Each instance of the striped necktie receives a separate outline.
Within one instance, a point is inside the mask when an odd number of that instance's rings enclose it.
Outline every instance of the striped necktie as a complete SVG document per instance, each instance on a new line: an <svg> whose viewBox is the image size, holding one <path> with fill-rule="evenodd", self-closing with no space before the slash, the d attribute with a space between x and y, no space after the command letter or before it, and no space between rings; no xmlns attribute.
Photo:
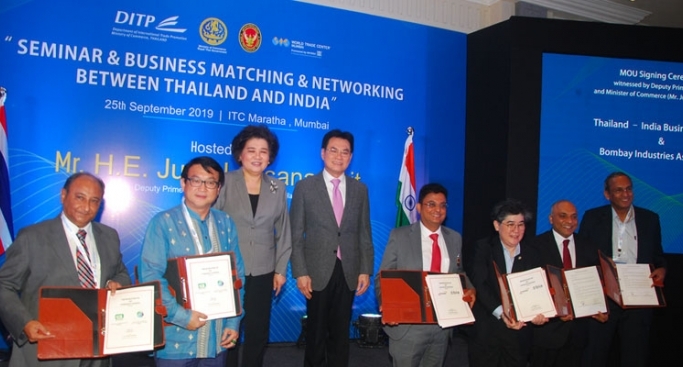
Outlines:
<svg viewBox="0 0 683 367"><path fill-rule="evenodd" d="M87 233L84 229L79 229L77 236L79 240L83 247L84 253L77 249L77 255L76 253L77 263L77 268L78 276L80 283L83 288L96 288L96 284L93 272L86 259L91 259L89 253L85 240Z"/></svg>

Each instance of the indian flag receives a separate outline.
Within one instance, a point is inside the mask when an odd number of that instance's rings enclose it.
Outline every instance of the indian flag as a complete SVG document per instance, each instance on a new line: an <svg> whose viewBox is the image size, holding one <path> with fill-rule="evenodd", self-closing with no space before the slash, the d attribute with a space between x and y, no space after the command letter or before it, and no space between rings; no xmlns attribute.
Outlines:
<svg viewBox="0 0 683 367"><path fill-rule="evenodd" d="M398 210L396 222L396 227L412 224L417 221L415 179L413 139L413 133L410 127L408 137L406 140L404 147L403 159L401 167L397 192L396 202Z"/></svg>

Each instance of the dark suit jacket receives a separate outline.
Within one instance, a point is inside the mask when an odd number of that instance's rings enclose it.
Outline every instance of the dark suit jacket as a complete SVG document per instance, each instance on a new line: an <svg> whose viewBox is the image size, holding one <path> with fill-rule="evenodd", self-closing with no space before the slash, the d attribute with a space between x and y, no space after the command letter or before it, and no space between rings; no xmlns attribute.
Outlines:
<svg viewBox="0 0 683 367"><path fill-rule="evenodd" d="M480 340L486 340L491 333L498 332L501 327L505 329L504 321L493 316L493 312L501 303L501 299L498 281L495 272L493 262L496 263L501 274L506 272L505 260L502 245L498 234L477 241L472 258L472 270L468 275L477 292L477 299L472 310L476 319L475 325L476 337ZM539 263L532 245L522 240L519 255L515 257L512 272L524 271L537 267ZM522 328L521 333L528 333L527 328Z"/></svg>
<svg viewBox="0 0 683 367"><path fill-rule="evenodd" d="M263 175L256 213L254 216L242 169L231 171L225 175L225 183L221 189L220 194L214 207L229 214L237 226L239 246L244 263L246 275L256 276L266 274L274 271L285 276L291 252L291 238L289 218L286 200L286 185L272 176Z"/></svg>
<svg viewBox="0 0 683 367"><path fill-rule="evenodd" d="M313 291L322 291L330 280L335 265L337 246L341 247L343 271L349 289L354 291L357 287L359 274L373 274L373 248L370 224L369 198L366 186L349 176L346 176L346 195L341 226L337 224L322 172L298 182L294 190L290 213L292 236L292 253L291 257L292 273L294 278L307 275L311 278Z"/></svg>
<svg viewBox="0 0 683 367"><path fill-rule="evenodd" d="M408 226L392 229L379 270L391 270L395 269L406 270L423 270L421 236L421 228L419 221ZM446 245L450 261L448 273L460 273L464 271L462 266L461 257L462 240L461 236L458 232L441 225L441 232ZM393 339L399 339L406 335L410 335L409 330L414 327L431 326L433 325L409 325L390 326L384 327L385 332ZM379 273L375 278L375 290L378 301L381 305L381 291Z"/></svg>
<svg viewBox="0 0 683 367"><path fill-rule="evenodd" d="M661 228L658 214L644 208L634 207L637 235L637 241L638 245L637 258L637 263L652 263L657 268L666 266L661 241ZM597 246L603 253L609 257L613 256L612 245L612 209L610 205L600 207L591 209L584 213L579 229L579 233Z"/></svg>
<svg viewBox="0 0 683 367"><path fill-rule="evenodd" d="M584 347L587 343L587 327L586 323L587 319L582 318L571 321L564 322L558 318L551 318L548 323L541 326L530 325L534 330L534 345L549 349L557 349L563 346L569 340L579 347ZM552 230L550 230L539 235L533 239L533 245L538 253L539 265L544 268L548 265L563 268L562 258ZM598 265L598 255L597 248L594 244L578 234L574 234L575 251L576 251L575 267L583 267Z"/></svg>
<svg viewBox="0 0 683 367"><path fill-rule="evenodd" d="M57 217L22 229L6 254L6 262L0 269L0 318L14 339L15 343L10 363L11 367L28 366L58 366L79 367L79 360L60 360L40 362L36 359L37 343L29 343L23 331L24 326L31 320L37 320L39 288L45 286L80 287L76 268L62 223L61 218ZM116 281L125 286L131 284L130 276L122 260L119 237L115 230L99 223L92 222L92 230L100 259L101 273L100 284L104 284L109 280Z"/></svg>

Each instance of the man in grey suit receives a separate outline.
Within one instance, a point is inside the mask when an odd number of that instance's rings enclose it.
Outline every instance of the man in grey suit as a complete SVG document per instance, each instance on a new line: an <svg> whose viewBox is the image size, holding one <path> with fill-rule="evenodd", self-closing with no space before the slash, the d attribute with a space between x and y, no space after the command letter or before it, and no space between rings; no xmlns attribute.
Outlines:
<svg viewBox="0 0 683 367"><path fill-rule="evenodd" d="M448 273L456 273L463 272L461 257L462 239L459 233L442 225L447 215L447 189L438 183L431 183L421 187L417 208L420 218L418 222L392 230L383 257L380 270L417 270ZM401 325L393 324L384 326L384 331L390 337L389 350L394 367L439 367L443 366L448 347L449 338L454 328L443 328L434 324L415 325L407 324ZM473 305L475 296L474 289L466 289L464 298ZM381 306L380 278L377 274L375 281L376 296ZM437 243L439 250L434 249Z"/></svg>
<svg viewBox="0 0 683 367"><path fill-rule="evenodd" d="M104 193L104 182L92 174L81 172L68 177L61 193L62 215L22 229L7 253L6 263L0 269L0 318L14 339L13 350L10 362L10 367L57 366L71 367L88 366L96 367L109 365L109 358L82 360L77 359L42 361L37 360L37 340L58 337L37 320L39 288L43 286L82 287L77 268L77 261L83 263L82 252L88 253L85 262L91 270L97 288L107 288L114 291L122 286L131 284L130 276L122 260L119 237L114 229L92 221L98 213ZM85 238L82 243L77 234L85 230Z"/></svg>
<svg viewBox="0 0 683 367"><path fill-rule="evenodd" d="M373 248L370 224L369 201L367 189L365 185L344 174L352 158L354 138L352 134L335 129L328 132L323 138L321 156L324 162L324 170L318 174L299 181L294 190L290 213L292 237L292 249L291 260L293 276L297 279L297 287L307 299L307 312L305 366L347 366L349 358L349 328L354 294L361 295L367 290L373 267Z"/></svg>

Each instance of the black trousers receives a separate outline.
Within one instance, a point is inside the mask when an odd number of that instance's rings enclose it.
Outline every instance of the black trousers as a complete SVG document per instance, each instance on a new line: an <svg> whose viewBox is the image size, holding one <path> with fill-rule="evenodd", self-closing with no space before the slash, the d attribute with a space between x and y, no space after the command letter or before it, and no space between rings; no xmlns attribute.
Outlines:
<svg viewBox="0 0 683 367"><path fill-rule="evenodd" d="M313 291L311 299L307 301L307 313L306 342L304 366L308 367L329 366L347 367L349 360L349 329L355 290L350 290L344 277L341 261L337 260L330 280L325 288L321 291Z"/></svg>
<svg viewBox="0 0 683 367"><path fill-rule="evenodd" d="M615 364L610 359L610 349L616 346L621 366L647 366L649 349L650 331L653 315L653 310L648 308L640 309L623 309L608 299L608 305L610 313L607 323L590 322L590 328L589 341L586 354L584 358L584 365L595 366L606 366ZM615 342L619 343L613 346Z"/></svg>
<svg viewBox="0 0 683 367"><path fill-rule="evenodd" d="M246 276L245 287L244 310L245 314L242 323L243 345L241 346L242 356L242 367L261 367L263 363L264 350L269 340L269 331L273 292L273 283L274 271L266 274L255 276Z"/></svg>

